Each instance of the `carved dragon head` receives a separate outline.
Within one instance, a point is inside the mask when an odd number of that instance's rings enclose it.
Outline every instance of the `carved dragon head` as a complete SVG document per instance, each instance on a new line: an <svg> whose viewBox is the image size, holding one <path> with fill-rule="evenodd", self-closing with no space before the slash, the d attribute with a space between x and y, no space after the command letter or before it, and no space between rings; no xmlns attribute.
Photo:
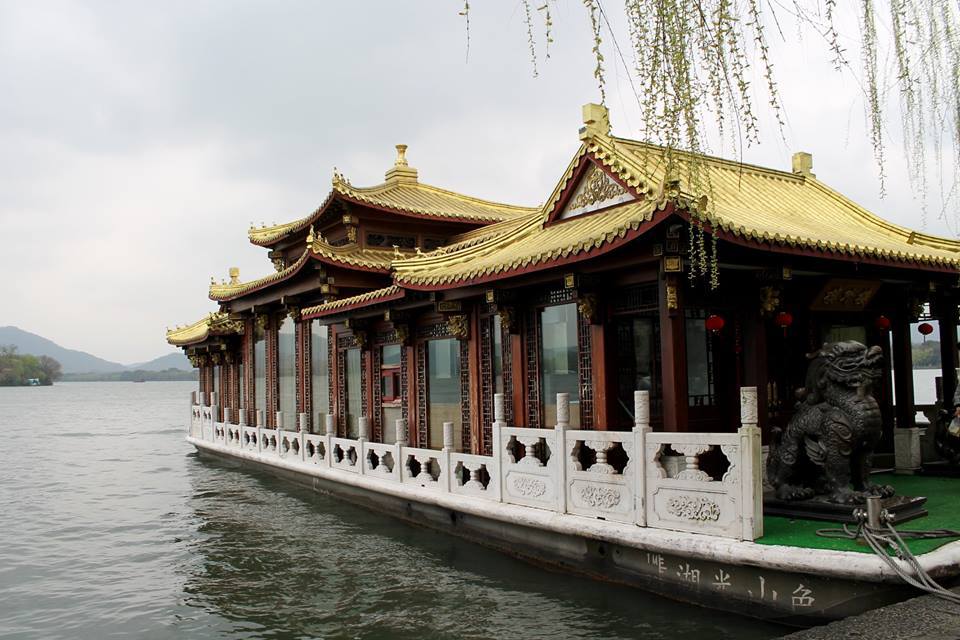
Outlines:
<svg viewBox="0 0 960 640"><path fill-rule="evenodd" d="M807 355L812 360L807 376L807 389L822 389L831 384L837 385L852 389L869 388L881 376L882 351L879 346L868 347L856 341L843 341L832 343L826 343L817 351Z"/></svg>

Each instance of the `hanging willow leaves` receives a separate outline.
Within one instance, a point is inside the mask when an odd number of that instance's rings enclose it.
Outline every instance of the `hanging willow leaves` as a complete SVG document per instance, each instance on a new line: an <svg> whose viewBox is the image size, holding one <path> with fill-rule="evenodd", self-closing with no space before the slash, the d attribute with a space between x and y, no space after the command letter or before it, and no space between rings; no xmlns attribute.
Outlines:
<svg viewBox="0 0 960 640"><path fill-rule="evenodd" d="M937 162L943 207L939 217L947 223L946 210L953 205L953 226L960 226L957 208L960 156L960 0L763 0L624 0L616 5L622 16L633 57L628 62L607 13L615 3L598 0L582 0L592 39L595 76L602 104L606 102L607 51L615 54L612 59L631 73L630 85L641 111L640 139L659 146L664 182L677 181L685 194L707 197L707 207L692 207L689 251L691 277L707 276L711 287L718 286L716 238L711 232L711 185L702 157L708 150L708 133L731 142L736 156L760 141L760 108L771 115L779 136L783 136L786 109L782 102L768 32L782 37L786 26L793 26L798 34L812 31L823 44L835 70L850 76L861 86L866 126L878 172L881 196L886 188L887 149L891 107L899 110L898 122L911 186L924 204L924 227L930 162ZM531 56L536 64L531 2L523 0ZM546 14L547 45L553 40L548 0L535 10ZM859 48L859 56L848 56L845 44Z"/></svg>

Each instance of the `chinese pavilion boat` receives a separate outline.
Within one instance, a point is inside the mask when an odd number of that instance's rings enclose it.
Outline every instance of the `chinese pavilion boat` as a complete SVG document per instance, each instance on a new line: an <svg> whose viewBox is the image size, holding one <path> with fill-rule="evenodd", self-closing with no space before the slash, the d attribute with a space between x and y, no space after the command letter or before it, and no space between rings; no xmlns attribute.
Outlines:
<svg viewBox="0 0 960 640"><path fill-rule="evenodd" d="M525 208L469 197L423 183L398 144L396 162L377 187L356 187L336 172L328 196L314 212L290 223L249 229L249 241L268 250L274 272L246 282L231 268L228 280L211 282L209 296L220 308L196 323L168 331L167 341L182 348L201 372L187 440L203 455L255 467L417 524L453 533L528 560L722 609L799 624L841 617L912 595L882 560L852 542L816 538L816 524L763 514L763 459L772 435L791 421L810 353L824 344L853 341L866 345L883 370L872 390L878 410L876 448L905 472L919 466L909 328L921 312L940 322L944 398L954 396L957 362L958 242L900 228L863 209L815 178L809 154L795 154L790 172L675 152L611 135L606 108L587 104L578 149L542 207ZM931 575L950 583L960 572L960 543L924 542L919 562ZM904 489L927 497L930 513L957 514L950 479ZM922 480L905 474L886 479L894 485Z"/></svg>

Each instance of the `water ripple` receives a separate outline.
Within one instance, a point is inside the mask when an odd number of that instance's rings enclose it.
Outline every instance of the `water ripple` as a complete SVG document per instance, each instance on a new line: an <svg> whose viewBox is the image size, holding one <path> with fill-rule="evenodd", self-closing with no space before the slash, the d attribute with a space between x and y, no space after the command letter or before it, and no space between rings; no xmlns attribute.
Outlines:
<svg viewBox="0 0 960 640"><path fill-rule="evenodd" d="M545 572L483 548L374 514L268 477L202 461L183 440L183 427L190 416L183 408L192 383L70 383L44 389L0 389L0 431L6 435L0 457L0 532L0 638L316 638L585 638L767 638L782 633L782 629L657 598L638 591Z"/></svg>

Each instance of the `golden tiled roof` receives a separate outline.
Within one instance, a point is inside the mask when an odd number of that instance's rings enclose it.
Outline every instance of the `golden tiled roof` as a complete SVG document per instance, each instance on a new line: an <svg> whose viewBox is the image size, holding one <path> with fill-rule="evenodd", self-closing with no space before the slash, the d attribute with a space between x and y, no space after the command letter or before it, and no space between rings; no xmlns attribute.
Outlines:
<svg viewBox="0 0 960 640"><path fill-rule="evenodd" d="M281 270L258 279L246 282L228 283L220 283L212 282L209 289L209 298L216 301L226 301L283 280L296 273L305 265L310 256L310 249L306 248L301 256L292 264Z"/></svg>
<svg viewBox="0 0 960 640"><path fill-rule="evenodd" d="M657 206L654 200L642 200L625 204L600 214L584 216L544 227L541 212L527 216L523 223L512 231L454 251L439 250L415 258L394 261L395 281L403 286L433 286L465 281L484 280L518 270L533 269L557 259L578 257L588 251L625 238L628 233L639 229L640 225L652 219Z"/></svg>
<svg viewBox="0 0 960 640"><path fill-rule="evenodd" d="M411 179L390 179L379 185L371 187L354 187L340 174L334 173L331 191L321 206L309 215L294 221L282 224L249 229L248 234L250 241L257 245L268 246L291 234L305 229L321 215L331 200L337 197L378 208L403 214L437 219L488 224L523 216L537 210L537 208L523 207L494 202L460 194Z"/></svg>
<svg viewBox="0 0 960 640"><path fill-rule="evenodd" d="M389 301L404 297L405 291L395 284L387 287L370 291L357 295L336 300L305 308L301 310L302 317L306 319L323 316L334 312L367 305L372 303Z"/></svg>
<svg viewBox="0 0 960 640"><path fill-rule="evenodd" d="M722 230L744 239L855 257L868 257L887 260L916 262L938 267L957 267L960 263L960 242L915 232L882 219L824 184L813 176L774 170L702 155L703 180L711 206L705 207L713 223ZM591 150L609 157L628 158L632 165L650 167L654 183L663 176L663 150L655 146L613 137L608 145L601 139ZM690 156L679 155L681 174ZM693 190L681 180L680 188L687 193Z"/></svg>
<svg viewBox="0 0 960 640"><path fill-rule="evenodd" d="M309 247L314 257L323 261L352 266L367 270L379 271L385 273L389 272L391 263L394 258L394 253L392 249L382 249L362 248L354 243L341 246L334 246L318 236Z"/></svg>
<svg viewBox="0 0 960 640"><path fill-rule="evenodd" d="M936 268L960 267L960 242L915 232L882 220L809 175L789 173L701 155L692 174L689 154L675 153L677 180L667 184L665 152L661 147L595 133L587 137L541 211L500 227L502 233L489 234L493 227L460 235L460 243L420 256L394 261L395 281L406 287L432 287L492 279L519 270L528 270L564 258L612 246L669 204L702 212L712 226L743 240L814 251L822 254L924 264ZM591 157L632 189L641 198L599 212L547 224L584 155ZM691 175L696 175L701 188L691 188Z"/></svg>
<svg viewBox="0 0 960 640"><path fill-rule="evenodd" d="M225 335L233 333L242 333L242 325L236 321L230 320L229 314L221 312L214 312L189 325L175 328L167 331L166 338L168 343L175 346L187 346L202 342L212 335Z"/></svg>

